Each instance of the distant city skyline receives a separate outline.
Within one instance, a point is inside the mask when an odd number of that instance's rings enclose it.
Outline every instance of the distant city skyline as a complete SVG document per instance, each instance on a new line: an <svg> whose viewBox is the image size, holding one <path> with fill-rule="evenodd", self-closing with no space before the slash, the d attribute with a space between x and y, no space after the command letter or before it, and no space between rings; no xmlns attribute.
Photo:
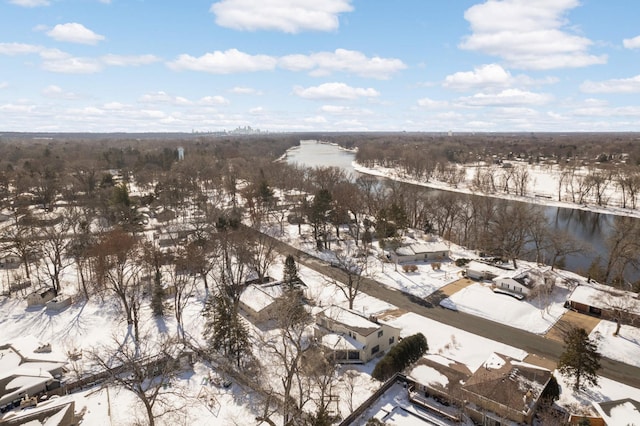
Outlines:
<svg viewBox="0 0 640 426"><path fill-rule="evenodd" d="M129 0L0 0L0 132L217 132L249 127L266 132L298 131L550 132L593 131L640 131L640 3L634 0L599 1L595 0L407 0L400 2L373 0L230 0L177 2Z"/></svg>

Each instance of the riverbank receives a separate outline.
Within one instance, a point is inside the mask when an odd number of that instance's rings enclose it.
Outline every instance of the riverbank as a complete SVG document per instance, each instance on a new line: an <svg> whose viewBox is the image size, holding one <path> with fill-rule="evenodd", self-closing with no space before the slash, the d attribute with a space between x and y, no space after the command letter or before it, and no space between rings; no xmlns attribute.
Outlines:
<svg viewBox="0 0 640 426"><path fill-rule="evenodd" d="M579 204L571 202L555 200L546 196L521 196L512 194L498 193L490 193L473 190L464 182L455 187L445 182L433 180L426 182L408 178L399 174L398 170L390 168L379 167L371 168L363 166L353 161L352 164L353 169L359 173L385 178L397 181L445 191L516 201L539 205L549 207L555 207L587 211L593 213L640 218L640 211L636 210L610 206L601 206L585 204ZM534 189L533 193L548 193L548 188L542 187L538 190Z"/></svg>

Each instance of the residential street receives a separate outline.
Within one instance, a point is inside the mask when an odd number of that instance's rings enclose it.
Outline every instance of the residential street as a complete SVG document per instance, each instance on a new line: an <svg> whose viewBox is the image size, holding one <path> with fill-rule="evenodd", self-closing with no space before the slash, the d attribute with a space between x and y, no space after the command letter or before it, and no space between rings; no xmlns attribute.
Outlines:
<svg viewBox="0 0 640 426"><path fill-rule="evenodd" d="M479 317L443 308L438 305L439 297L447 297L437 293L432 294L427 301L390 288L371 279L365 279L361 286L360 291L374 297L388 302L402 309L489 339L519 348L539 357L556 363L563 350L563 344L557 341L540 336ZM601 363L602 367L599 374L610 379L635 387L640 388L640 368L602 357ZM283 242L276 240L278 249L283 253L294 255L299 263L337 280L344 281L346 274L337 268L331 267L326 263L307 254Z"/></svg>

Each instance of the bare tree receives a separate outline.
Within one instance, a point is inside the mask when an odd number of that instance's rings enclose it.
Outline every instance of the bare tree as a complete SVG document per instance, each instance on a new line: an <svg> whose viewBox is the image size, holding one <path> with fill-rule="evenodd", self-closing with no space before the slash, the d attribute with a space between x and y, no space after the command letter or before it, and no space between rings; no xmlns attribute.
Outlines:
<svg viewBox="0 0 640 426"><path fill-rule="evenodd" d="M616 329L613 334L615 337L619 335L621 327L626 324L633 325L636 323L636 315L640 308L640 304L638 300L631 295L627 293L610 289L612 290L601 292L600 301L607 309L611 314L612 318L616 324Z"/></svg>
<svg viewBox="0 0 640 426"><path fill-rule="evenodd" d="M361 286L367 273L367 265L368 257L366 252L355 252L350 248L338 251L334 251L335 259L334 265L342 272L343 279L338 280L332 279L331 282L340 289L348 301L349 309L353 309L354 302L360 291Z"/></svg>
<svg viewBox="0 0 640 426"><path fill-rule="evenodd" d="M40 248L44 262L42 262L44 272L51 280L53 287L56 292L60 291L60 276L65 268L70 265L70 259L66 257L67 250L72 242L69 233L71 229L71 223L69 217L64 217L60 223L47 225L40 229L39 236L41 241Z"/></svg>
<svg viewBox="0 0 640 426"><path fill-rule="evenodd" d="M138 241L129 234L121 230L116 229L103 235L98 244L92 249L96 259L95 274L99 282L108 290L114 293L120 301L125 314L128 326L134 326L134 339L139 342L139 326L138 315L142 291L140 280L141 263L138 258Z"/></svg>
<svg viewBox="0 0 640 426"><path fill-rule="evenodd" d="M172 391L165 385L176 376L178 366L173 357L177 352L176 342L170 338L166 338L155 344L151 336L145 336L140 342L136 343L126 340L120 343L115 336L112 341L117 349L103 348L99 351L95 350L90 354L90 358L109 375L109 383L133 393L144 407L149 426L154 426L158 418L168 413L183 410L186 406L176 406L176 398L168 398Z"/></svg>
<svg viewBox="0 0 640 426"><path fill-rule="evenodd" d="M266 334L261 337L261 346L276 363L272 366L281 380L278 384L271 383L270 393L275 394L282 403L283 426L293 425L304 416L303 408L309 401L311 397L304 374L303 361L306 354L314 352L315 344L308 326L311 320L311 316L301 304L298 295L294 292L289 292L280 301L277 321L278 329L276 333Z"/></svg>

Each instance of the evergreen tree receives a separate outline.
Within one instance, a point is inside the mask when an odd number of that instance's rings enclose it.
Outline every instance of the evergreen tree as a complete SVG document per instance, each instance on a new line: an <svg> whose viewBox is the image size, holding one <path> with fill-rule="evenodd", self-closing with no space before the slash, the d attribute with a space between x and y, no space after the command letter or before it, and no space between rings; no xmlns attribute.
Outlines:
<svg viewBox="0 0 640 426"><path fill-rule="evenodd" d="M297 266L294 257L290 254L286 256L284 265L283 278L283 282L289 289L293 288L295 284L299 281L298 272Z"/></svg>
<svg viewBox="0 0 640 426"><path fill-rule="evenodd" d="M207 301L204 309L205 321L203 333L206 340L209 351L212 353L216 352L235 362L237 367L241 367L241 362L250 349L249 334L248 328L239 316L237 305L232 298L220 291L218 291L211 296Z"/></svg>
<svg viewBox="0 0 640 426"><path fill-rule="evenodd" d="M560 357L558 364L558 370L563 376L568 377L573 380L573 384L574 390L587 390L587 385L598 386L597 379L597 372L600 367L600 354L597 350L597 346L595 342L590 339L586 331L582 328L574 328L570 330L565 338L565 350Z"/></svg>

